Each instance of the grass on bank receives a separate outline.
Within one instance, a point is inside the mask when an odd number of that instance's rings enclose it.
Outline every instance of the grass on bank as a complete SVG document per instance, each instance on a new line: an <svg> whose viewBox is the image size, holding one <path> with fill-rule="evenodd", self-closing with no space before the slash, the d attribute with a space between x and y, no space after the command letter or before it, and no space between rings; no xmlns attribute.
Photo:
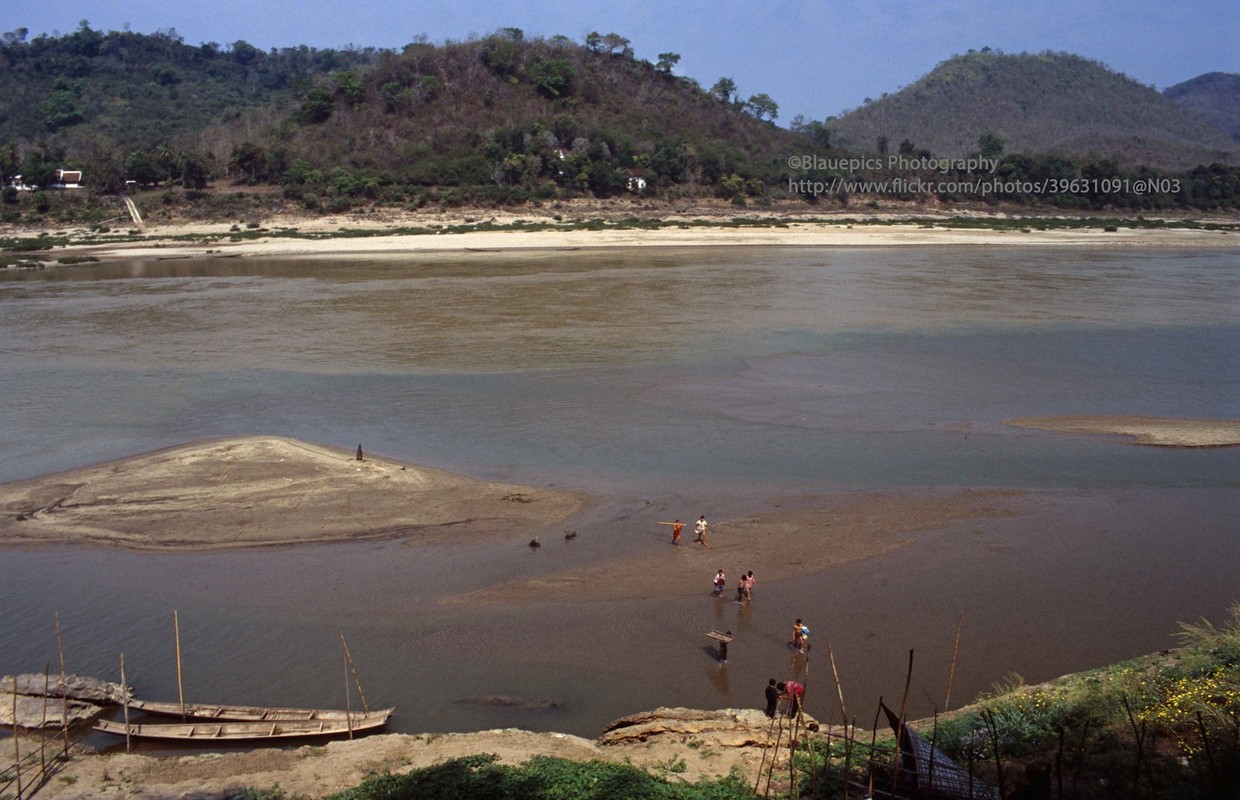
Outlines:
<svg viewBox="0 0 1240 800"><path fill-rule="evenodd" d="M1073 675L1031 688L1013 675L973 705L931 721L909 724L960 765L972 765L974 776L1000 789L1003 797L1072 798L1083 800L1111 798L1190 800L1240 797L1240 603L1232 605L1227 621L1218 627L1208 621L1181 624L1179 648ZM839 780L844 768L841 743L835 742L830 753L832 774L814 784L807 776L802 782L803 797L840 797ZM828 752L824 742L815 742L815 760L802 755L803 769L811 763L823 764ZM893 747L894 737L886 736L886 744Z"/></svg>
<svg viewBox="0 0 1240 800"><path fill-rule="evenodd" d="M502 765L494 755L477 755L456 759L399 775L385 774L372 777L356 787L333 796L332 800L437 800L441 798L486 798L493 800L614 800L621 797L630 800L748 800L753 796L745 780L736 774L713 780L691 784L666 780L629 765L595 761L580 763L559 758L536 756L520 766Z"/></svg>

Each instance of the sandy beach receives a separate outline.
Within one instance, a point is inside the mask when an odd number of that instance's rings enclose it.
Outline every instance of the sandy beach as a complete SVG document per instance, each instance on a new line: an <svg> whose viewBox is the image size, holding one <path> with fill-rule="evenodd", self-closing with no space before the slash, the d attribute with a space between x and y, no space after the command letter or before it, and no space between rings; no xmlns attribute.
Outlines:
<svg viewBox="0 0 1240 800"><path fill-rule="evenodd" d="M841 212L812 216L797 212L716 208L680 210L611 206L590 207L553 214L545 209L443 213L386 212L378 215L282 216L258 221L161 223L130 229L141 237L139 241L98 244L97 235L83 228L53 231L70 239L70 245L35 255L48 261L69 257L87 257L102 261L198 258L267 257L406 257L412 254L467 254L475 252L721 246L864 247L966 245L1149 247L1237 247L1234 233L1200 228L1123 228L1107 231L1103 225L1085 228L963 228L947 224L952 216L1011 222L1012 215L962 211L874 212ZM614 225L631 219L658 220L660 227L608 227L597 231L578 227L570 219L603 219ZM27 236L53 232L0 228L0 235ZM761 219L764 224L732 226L732 219ZM504 228L500 230L467 230L480 225ZM436 229L433 233L411 234L410 229ZM264 235L251 238L254 223ZM519 229L522 224L540 226L532 231ZM447 230L453 226L467 228L460 233ZM1234 218L1217 221L1234 225Z"/></svg>

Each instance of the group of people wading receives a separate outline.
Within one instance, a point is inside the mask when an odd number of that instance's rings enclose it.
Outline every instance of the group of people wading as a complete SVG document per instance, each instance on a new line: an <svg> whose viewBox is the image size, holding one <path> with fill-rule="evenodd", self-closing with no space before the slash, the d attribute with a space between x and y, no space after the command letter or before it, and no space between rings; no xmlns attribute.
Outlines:
<svg viewBox="0 0 1240 800"><path fill-rule="evenodd" d="M780 699L787 701L787 715L793 718L800 712L805 690L804 684L791 680L781 682L771 677L765 690L766 704L765 714L769 717L775 717ZM797 654L805 654L808 646L809 629L799 617L793 624L791 639L788 644ZM742 573L737 585L736 603L742 603L752 600L752 590L756 581L752 570ZM707 546L707 520L702 514L694 525L695 543ZM722 598L726 589L726 574L721 566L716 573L712 582L714 597ZM711 635L719 641L719 660L725 665L727 661L728 645L732 638L731 631L721 636L715 631ZM672 546L679 547L684 524L678 518L674 522L660 523L672 526Z"/></svg>

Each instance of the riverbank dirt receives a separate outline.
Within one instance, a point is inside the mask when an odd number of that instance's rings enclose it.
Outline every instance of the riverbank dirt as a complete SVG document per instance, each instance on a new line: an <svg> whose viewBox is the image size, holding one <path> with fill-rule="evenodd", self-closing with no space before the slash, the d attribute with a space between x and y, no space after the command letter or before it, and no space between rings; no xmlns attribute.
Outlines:
<svg viewBox="0 0 1240 800"><path fill-rule="evenodd" d="M144 800L229 798L250 791L280 790L288 798L320 798L351 787L376 774L401 773L471 755L494 754L502 764L519 765L538 755L583 762L628 763L671 780L694 782L726 776L735 769L749 781L756 781L766 748L780 732L760 710L740 709L705 711L686 709L659 709L630 720L618 720L599 739L507 729L465 733L407 735L379 734L353 740L289 748L263 748L177 756L174 751L96 753L76 746L67 762L54 761L37 791L24 795L37 800L93 800L111 797ZM19 745L31 758L26 781L37 780L39 736L26 734ZM52 735L47 753L58 753L59 740Z"/></svg>

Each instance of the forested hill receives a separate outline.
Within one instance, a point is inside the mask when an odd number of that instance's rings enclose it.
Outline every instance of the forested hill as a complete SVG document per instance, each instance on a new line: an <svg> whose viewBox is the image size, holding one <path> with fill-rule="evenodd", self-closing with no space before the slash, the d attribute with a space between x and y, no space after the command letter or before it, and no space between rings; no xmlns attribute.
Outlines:
<svg viewBox="0 0 1240 800"><path fill-rule="evenodd" d="M289 49L265 53L247 44L186 46L176 33L95 32L85 21L76 32L59 38L43 36L28 41L24 29L5 34L0 49L0 142L7 143L0 165L7 175L25 168L27 183L48 183L47 175L31 175L37 164L83 169L95 187L136 179L140 186L184 177L187 171L215 180L274 183L290 172L293 185L347 170L350 184L523 187L522 195L549 182L605 194L622 188L634 173L653 186L698 181L715 186L724 176L739 181L736 194L764 163L771 167L798 150L801 138L772 124L779 106L765 93L743 98L728 78L709 91L671 72L680 56L665 52L657 65L634 58L628 40L616 34L590 34L582 45L563 37L528 39L514 27L483 38L437 46L417 41L401 51Z"/></svg>
<svg viewBox="0 0 1240 800"><path fill-rule="evenodd" d="M99 136L120 147L142 147L166 143L173 136L195 131L247 109L266 105L305 88L315 76L372 64L379 54L374 50L318 50L304 46L264 52L240 40L224 47L215 43L187 46L174 30L151 34L95 31L85 21L75 32L58 38L43 36L28 40L24 28L5 33L0 44L0 140L49 139L69 145L80 139Z"/></svg>
<svg viewBox="0 0 1240 800"><path fill-rule="evenodd" d="M94 30L84 21L75 32L59 37L39 36L30 40L25 29L6 32L0 40L0 142L6 145L3 157L9 162L35 150L40 162L105 158L122 161L132 151L167 147L177 138L304 92L315 77L338 71L362 68L376 61L379 53L372 49L318 50L304 46L264 52L247 43L186 45L174 29L154 34ZM0 166L10 170L16 165L7 163Z"/></svg>
<svg viewBox="0 0 1240 800"><path fill-rule="evenodd" d="M734 84L726 79L709 91L671 71L679 56L665 52L657 65L634 58L628 40L616 34L591 34L582 45L563 37L527 39L519 29L508 28L481 39L439 45L412 43L399 55L387 55L365 73L337 75L311 89L295 112L263 131L229 126L211 131L206 137L220 154L240 151L256 153L255 165L238 165L254 180L270 179L300 162L309 173L293 173L291 180L319 181L318 172L342 165L359 180L425 186L486 186L499 201L577 190L603 195L625 190L630 177L640 177L651 192L682 184L715 186L728 177L742 182L778 176L790 152L799 152L801 138L771 123L779 108L766 94L742 101Z"/></svg>
<svg viewBox="0 0 1240 800"><path fill-rule="evenodd" d="M1203 116L1235 141L1240 144L1240 75L1212 71L1168 88L1162 94L1177 104Z"/></svg>
<svg viewBox="0 0 1240 800"><path fill-rule="evenodd" d="M1001 138L1008 153L1055 153L1071 157L1102 156L1130 165L1143 164L1166 168L1182 168L1215 162L1236 163L1240 160L1240 146L1196 113L1179 106L1152 88L1140 84L1093 61L1069 54L1051 53L1013 55L984 51L951 58L911 85L829 122L834 144L873 153L883 137L893 151L905 139L940 156L961 156L977 150L980 136L991 132Z"/></svg>
<svg viewBox="0 0 1240 800"><path fill-rule="evenodd" d="M70 211L70 199L27 190L54 185L56 170L82 171L82 184L93 197L158 190L160 204L199 204L213 189L219 202L262 203L335 213L362 207L487 206L633 195L673 202L710 197L741 206L785 201L846 207L860 194L867 205L925 202L929 190L851 188L843 179L919 178L937 168L850 167L871 162L849 156L888 151L948 158L976 152L985 139L987 157L1005 156L1000 174L1012 179L1055 178L1060 189L1048 192L1013 181L983 201L1078 208L1234 207L1240 194L1239 146L1195 113L1093 62L1064 55L1015 56L981 53L951 59L915 85L835 121L793 120L788 129L777 126L778 103L765 93L748 94L725 76L708 88L676 73L677 53L661 53L655 63L636 58L628 38L591 32L580 43L563 36L527 37L517 28L439 45L420 40L396 50L292 48L263 52L246 43L186 45L175 31L146 34L95 31L85 22L70 35L29 39L21 28L0 38L0 182L0 221L110 213L103 206ZM1083 176L1124 178L1146 169L1140 164L1173 169L1176 178L1152 193L1076 192L1072 180ZM979 203L978 194L949 187L936 190L937 203ZM824 167L796 167L807 154Z"/></svg>

